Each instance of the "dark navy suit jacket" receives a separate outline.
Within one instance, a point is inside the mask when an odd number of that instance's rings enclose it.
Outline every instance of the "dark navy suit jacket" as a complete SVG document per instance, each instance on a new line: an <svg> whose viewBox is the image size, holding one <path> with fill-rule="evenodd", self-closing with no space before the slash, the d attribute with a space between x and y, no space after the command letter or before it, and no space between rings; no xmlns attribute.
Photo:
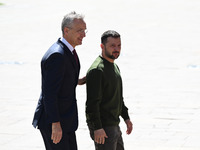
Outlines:
<svg viewBox="0 0 200 150"><path fill-rule="evenodd" d="M50 47L43 57L41 63L42 85L42 91L38 103L34 116L32 125L41 129L46 128L51 126L53 122L61 122L61 126L64 131L68 132L72 132L76 130L78 126L78 115L77 111L76 92L76 88L78 81L79 74L80 68L80 63L77 64L75 59L73 55L66 45L59 40Z"/></svg>

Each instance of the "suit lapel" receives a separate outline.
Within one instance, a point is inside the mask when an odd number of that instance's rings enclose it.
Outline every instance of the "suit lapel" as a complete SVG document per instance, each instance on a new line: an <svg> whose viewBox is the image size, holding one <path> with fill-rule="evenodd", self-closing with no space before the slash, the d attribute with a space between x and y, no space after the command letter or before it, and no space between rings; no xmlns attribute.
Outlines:
<svg viewBox="0 0 200 150"><path fill-rule="evenodd" d="M77 56L78 60L78 64L77 64L80 71L80 61L78 55Z"/></svg>
<svg viewBox="0 0 200 150"><path fill-rule="evenodd" d="M63 48L67 55L70 59L71 62L76 70L77 76L79 76L80 68L80 62L78 57L78 66L75 59L73 55L67 46L61 41L60 40L59 38L58 42Z"/></svg>

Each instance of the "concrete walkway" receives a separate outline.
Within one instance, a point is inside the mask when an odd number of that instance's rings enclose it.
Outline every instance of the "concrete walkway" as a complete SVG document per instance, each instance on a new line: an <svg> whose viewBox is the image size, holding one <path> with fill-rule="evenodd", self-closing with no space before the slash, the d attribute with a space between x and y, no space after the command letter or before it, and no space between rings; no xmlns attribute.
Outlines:
<svg viewBox="0 0 200 150"><path fill-rule="evenodd" d="M44 150L43 142L38 130L34 129L31 124L34 112L40 92L40 61L43 55L50 45L58 39L61 35L60 26L63 16L67 13L73 10L85 14L85 18L89 32L82 45L76 48L82 64L81 76L84 76L91 63L100 53L100 36L105 30L112 29L117 30L122 36L122 54L116 62L119 66L122 74L124 85L124 96L126 104L129 108L129 112L134 125L133 133L130 136L125 134L126 127L122 120L120 125L123 132L124 141L126 150L200 150L200 70L200 1L196 0L170 0L166 1L162 0L83 0L17 0L0 0L5 5L0 5L0 118L1 122L0 127L0 150ZM77 93L79 112L79 128L77 132L77 138L79 150L94 150L85 121L85 117L84 113L86 96L85 91L85 86L78 86Z"/></svg>

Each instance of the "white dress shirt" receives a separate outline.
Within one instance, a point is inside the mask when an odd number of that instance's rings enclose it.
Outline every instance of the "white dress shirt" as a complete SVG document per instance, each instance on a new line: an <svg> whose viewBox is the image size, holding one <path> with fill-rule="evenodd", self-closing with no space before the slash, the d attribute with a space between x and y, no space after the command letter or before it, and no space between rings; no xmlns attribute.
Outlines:
<svg viewBox="0 0 200 150"><path fill-rule="evenodd" d="M68 43L66 39L62 37L61 40L69 49L72 53L73 55L73 52L74 48Z"/></svg>

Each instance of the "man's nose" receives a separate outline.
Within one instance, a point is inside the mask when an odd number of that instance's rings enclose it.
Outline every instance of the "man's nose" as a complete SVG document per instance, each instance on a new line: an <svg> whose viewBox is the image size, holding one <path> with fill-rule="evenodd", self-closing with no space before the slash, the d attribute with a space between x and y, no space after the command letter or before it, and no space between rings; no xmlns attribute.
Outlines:
<svg viewBox="0 0 200 150"><path fill-rule="evenodd" d="M117 47L114 48L114 50L119 52L120 51L120 47L115 46Z"/></svg>

